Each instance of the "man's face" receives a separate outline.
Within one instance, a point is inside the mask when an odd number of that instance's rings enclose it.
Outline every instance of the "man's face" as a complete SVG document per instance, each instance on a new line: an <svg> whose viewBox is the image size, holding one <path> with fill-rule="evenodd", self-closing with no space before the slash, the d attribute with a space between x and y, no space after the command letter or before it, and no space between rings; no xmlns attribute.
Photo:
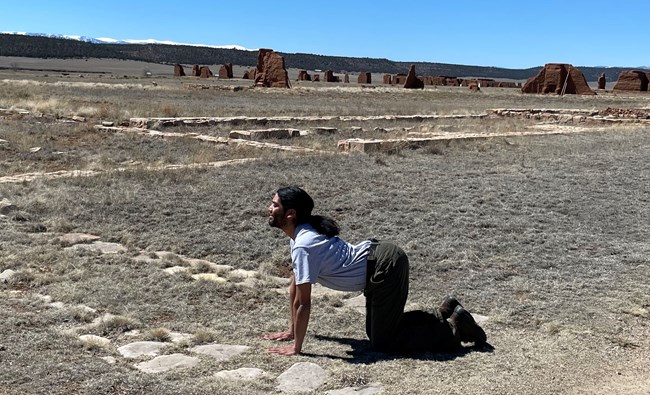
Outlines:
<svg viewBox="0 0 650 395"><path fill-rule="evenodd" d="M271 202L268 208L269 215L268 220L269 225L272 227L282 228L287 222L284 209L277 193L273 197Z"/></svg>

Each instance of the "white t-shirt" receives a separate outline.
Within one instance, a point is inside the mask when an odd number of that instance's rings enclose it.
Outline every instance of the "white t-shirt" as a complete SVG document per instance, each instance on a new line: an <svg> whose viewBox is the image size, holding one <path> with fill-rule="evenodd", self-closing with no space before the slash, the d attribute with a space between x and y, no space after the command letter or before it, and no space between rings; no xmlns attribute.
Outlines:
<svg viewBox="0 0 650 395"><path fill-rule="evenodd" d="M356 245L351 244L341 239L337 236L329 238L316 232L310 224L301 224L296 229L295 239L291 240L291 254L296 285L307 283L315 284L317 282L329 288L342 291L360 291L364 289L366 284L367 256L371 241L366 240Z"/></svg>

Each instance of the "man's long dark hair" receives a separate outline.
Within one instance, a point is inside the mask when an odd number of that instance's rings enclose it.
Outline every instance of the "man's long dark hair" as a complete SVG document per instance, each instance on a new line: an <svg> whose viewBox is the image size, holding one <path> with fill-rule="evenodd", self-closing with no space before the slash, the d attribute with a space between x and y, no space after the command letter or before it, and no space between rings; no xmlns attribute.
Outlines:
<svg viewBox="0 0 650 395"><path fill-rule="evenodd" d="M296 211L296 225L307 223L311 225L317 232L328 237L333 237L339 235L340 229L335 220L329 217L318 215L312 215L312 211L314 207L314 202L310 195L302 189L296 186L290 186L278 189L277 193L284 210L293 209Z"/></svg>

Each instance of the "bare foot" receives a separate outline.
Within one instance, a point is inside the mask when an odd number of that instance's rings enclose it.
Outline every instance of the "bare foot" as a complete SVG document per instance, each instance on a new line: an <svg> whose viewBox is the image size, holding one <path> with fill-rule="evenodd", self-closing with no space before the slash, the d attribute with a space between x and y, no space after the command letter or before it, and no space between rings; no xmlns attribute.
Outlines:
<svg viewBox="0 0 650 395"><path fill-rule="evenodd" d="M289 331L284 331L282 332L272 333L264 335L264 339L278 341L287 341L292 340L294 339L293 334Z"/></svg>

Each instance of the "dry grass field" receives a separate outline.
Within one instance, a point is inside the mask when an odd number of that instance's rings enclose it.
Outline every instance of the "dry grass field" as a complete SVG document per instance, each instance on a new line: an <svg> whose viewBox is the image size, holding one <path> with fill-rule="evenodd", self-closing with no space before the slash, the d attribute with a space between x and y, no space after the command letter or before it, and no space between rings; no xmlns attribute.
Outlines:
<svg viewBox="0 0 650 395"><path fill-rule="evenodd" d="M250 80L176 79L156 65L76 61L65 73L43 59L33 70L0 70L0 358L0 394L279 394L277 377L298 362L314 362L327 372L327 378L313 393L374 385L386 394L650 394L650 189L650 123L586 121L579 123L508 117L472 117L496 108L584 110L596 112L609 108L650 110L650 96L603 93L591 97L522 95L518 90L493 88L474 93L464 88L429 87L416 91L381 85L295 83L291 90L249 89ZM369 237L394 240L408 252L412 267L408 308L432 308L448 293L454 293L471 312L487 317L483 324L490 346L451 354L426 353L398 358L370 351L364 334L364 315L348 305L357 294L325 293L315 296L304 354L293 357L272 356L265 350L275 344L262 338L263 333L285 329L288 315L287 296L282 290L289 261L287 238L266 224L266 208L276 188L290 184L302 185L316 199L316 211L338 219L344 238L354 243ZM522 132L520 136L447 140L417 149L408 146L374 154L338 152L337 141L350 138L392 139L423 131L454 135ZM123 130L96 129L102 122L120 125L135 117L256 117L263 121L228 121L206 126L181 125L156 129L175 134L163 137ZM185 354L200 358L195 366L148 374L134 367L153 356L124 357L117 348L136 341L164 341L159 355ZM227 138L231 130L272 128L304 130L301 137L266 142L316 150L312 153L199 140L197 135ZM216 344L249 346L245 352L228 360L191 353L194 346ZM257 367L266 373L248 382L218 378L215 372ZM91 234L119 251L103 252L65 234ZM573 133L524 135L540 123ZM440 115L436 118L387 118L383 116ZM15 66L21 59L0 59ZM101 66L106 74L89 73Z"/></svg>

